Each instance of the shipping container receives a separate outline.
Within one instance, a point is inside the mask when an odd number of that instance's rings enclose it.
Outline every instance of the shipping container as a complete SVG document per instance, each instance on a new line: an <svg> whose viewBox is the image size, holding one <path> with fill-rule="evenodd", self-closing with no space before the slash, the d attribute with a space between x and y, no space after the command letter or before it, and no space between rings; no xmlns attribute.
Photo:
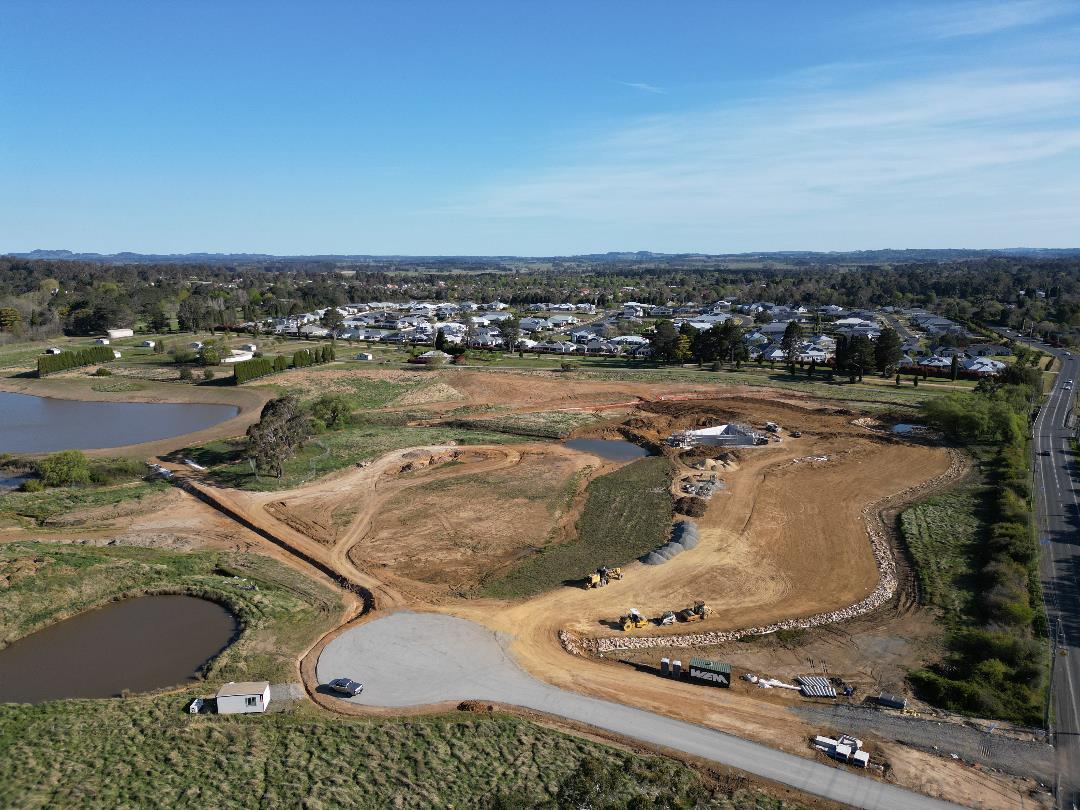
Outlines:
<svg viewBox="0 0 1080 810"><path fill-rule="evenodd" d="M706 659L693 658L690 662L689 675L691 679L708 683L725 688L730 688L731 670L730 664L714 662Z"/></svg>

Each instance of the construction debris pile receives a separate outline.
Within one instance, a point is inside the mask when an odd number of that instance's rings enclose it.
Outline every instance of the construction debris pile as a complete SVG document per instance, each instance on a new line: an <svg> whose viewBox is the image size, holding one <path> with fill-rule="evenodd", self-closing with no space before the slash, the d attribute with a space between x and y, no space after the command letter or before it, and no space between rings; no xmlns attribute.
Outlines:
<svg viewBox="0 0 1080 810"><path fill-rule="evenodd" d="M684 520L676 523L669 542L650 552L641 561L649 565L662 565L683 551L697 546L699 542L699 535L697 525L692 521Z"/></svg>
<svg viewBox="0 0 1080 810"><path fill-rule="evenodd" d="M762 626L725 631L715 631L674 636L650 637L604 637L584 640L584 645L594 652L665 647L693 647L727 643L745 636L769 634L781 630L806 629L850 619L874 610L892 598L897 588L896 569L885 527L878 515L885 504L907 496L905 491L863 509L863 516L880 577L878 585L870 595L849 607L804 618L793 618ZM929 491L957 476L964 467L962 458L954 454L949 470L944 473L920 485L917 489Z"/></svg>

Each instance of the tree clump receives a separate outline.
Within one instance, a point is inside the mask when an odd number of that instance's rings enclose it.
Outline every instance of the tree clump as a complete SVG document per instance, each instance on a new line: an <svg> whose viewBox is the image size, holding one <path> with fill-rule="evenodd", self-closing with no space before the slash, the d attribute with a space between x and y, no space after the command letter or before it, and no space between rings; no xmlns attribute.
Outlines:
<svg viewBox="0 0 1080 810"><path fill-rule="evenodd" d="M245 457L256 474L262 472L280 478L284 477L284 462L301 450L313 431L311 417L301 406L298 398L293 394L268 401L261 412L259 422L249 427L246 434Z"/></svg>

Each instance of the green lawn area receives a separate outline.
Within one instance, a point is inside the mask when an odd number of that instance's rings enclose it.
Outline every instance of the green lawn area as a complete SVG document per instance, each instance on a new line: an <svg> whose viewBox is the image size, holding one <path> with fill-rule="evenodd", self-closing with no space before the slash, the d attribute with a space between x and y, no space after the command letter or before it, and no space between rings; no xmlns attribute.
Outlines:
<svg viewBox="0 0 1080 810"><path fill-rule="evenodd" d="M633 754L564 734L511 716L463 714L377 719L333 718L306 708L249 717L191 716L184 714L184 698L167 697L100 701L78 701L0 708L0 805L8 807L77 807L89 810L144 807L293 809L368 808L531 808L588 807L711 808L715 810L794 810L799 806L744 787L723 789L684 764L657 756ZM603 805L592 804L587 793L592 787L602 787Z"/></svg>
<svg viewBox="0 0 1080 810"><path fill-rule="evenodd" d="M218 441L180 451L184 455L211 469L213 477L223 485L251 490L266 491L296 487L333 471L375 458L388 452L409 447L455 442L459 444L503 444L524 440L514 435L447 426L411 427L395 424L382 424L376 418L366 423L314 437L301 452L286 462L284 478L279 479L262 476L256 479L247 463L241 459L242 441Z"/></svg>
<svg viewBox="0 0 1080 810"><path fill-rule="evenodd" d="M958 488L918 503L903 512L900 522L905 541L914 559L922 602L939 608L947 622L954 626L973 619L977 612L976 603L982 522L980 517L987 494L983 485L973 485Z"/></svg>
<svg viewBox="0 0 1080 810"><path fill-rule="evenodd" d="M601 565L621 565L643 555L666 541L673 510L669 487L672 471L671 463L663 457L647 457L626 465L589 483L586 490L587 500L577 525L577 538L567 543L539 549L507 574L487 585L485 595L501 598L511 598L535 595L572 580L578 580Z"/></svg>
<svg viewBox="0 0 1080 810"><path fill-rule="evenodd" d="M277 681L294 678L295 661L313 640L334 625L342 607L336 594L294 570L260 555L219 552L172 552L145 548L97 547L23 542L0 545L0 570L9 583L0 590L0 642L7 643L52 623L58 616L74 614L103 604L121 595L145 590L207 596L230 606L246 625L241 637L212 662L206 676L215 683L236 680L266 679ZM258 591L242 589L233 575L256 581ZM13 561L33 560L33 571L22 575Z"/></svg>

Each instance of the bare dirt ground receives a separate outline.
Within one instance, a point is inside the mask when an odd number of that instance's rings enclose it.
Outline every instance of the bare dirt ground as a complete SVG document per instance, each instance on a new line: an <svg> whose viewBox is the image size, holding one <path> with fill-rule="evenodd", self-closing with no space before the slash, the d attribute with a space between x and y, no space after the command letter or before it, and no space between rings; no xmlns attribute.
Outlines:
<svg viewBox="0 0 1080 810"><path fill-rule="evenodd" d="M570 538L573 528L574 506L586 474L593 468L588 457L555 445L517 447L518 457L513 465L480 472L471 464L449 476L424 475L406 488L384 501L369 529L350 550L350 557L360 565L384 569L396 576L434 586L443 586L453 593L467 593L535 549Z"/></svg>
<svg viewBox="0 0 1080 810"><path fill-rule="evenodd" d="M595 436L618 431L653 445L675 429L735 420L761 425L766 419L803 432L801 438L738 451L736 462L721 471L726 487L714 496L699 523L701 544L661 566L626 565L626 578L594 592L568 587L515 603L464 598L470 588L535 546L567 537L582 502L574 487L610 468L552 443L485 447L429 447L393 452L361 467L345 469L296 490L255 493L212 487L186 468L173 468L203 503L183 492L163 513L117 520L113 531L154 535L230 533L235 539L325 580L329 572L368 591L378 613L403 607L461 615L512 636L515 656L533 675L556 685L714 727L809 757L807 739L820 729L790 711L790 702L747 688L720 690L673 682L616 660L569 656L559 643L558 632L569 629L588 635L619 634L609 623L633 606L652 616L706 599L714 613L704 623L633 631L657 635L738 628L845 607L865 597L879 581L862 510L868 505L939 475L950 465L944 449L888 440L853 422L855 414L792 393L693 385L578 381L555 374L520 374L451 370L421 375L442 387L424 407L435 412L469 406L516 411L591 409L615 421L589 428ZM815 656L851 662L851 671L877 684L899 680L909 648L891 638L898 635L913 643L927 630L922 618L903 610L895 623L883 612L839 629ZM922 754L897 747L889 753L892 780L974 807L1031 807L1024 785L975 773L964 764L934 756L932 780ZM747 653L747 666L794 672L800 666L782 651L765 648Z"/></svg>

